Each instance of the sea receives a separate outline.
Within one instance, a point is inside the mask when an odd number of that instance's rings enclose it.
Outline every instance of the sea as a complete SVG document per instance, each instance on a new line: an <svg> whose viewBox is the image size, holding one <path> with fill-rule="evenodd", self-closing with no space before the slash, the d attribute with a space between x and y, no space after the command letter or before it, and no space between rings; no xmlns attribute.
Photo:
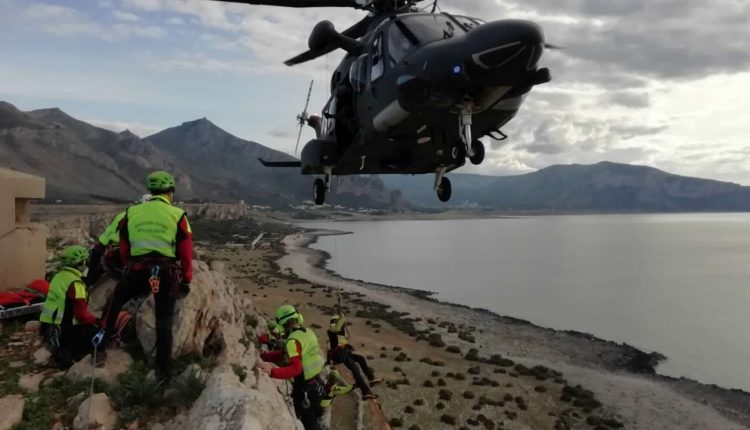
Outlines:
<svg viewBox="0 0 750 430"><path fill-rule="evenodd" d="M645 351L658 351L668 357L656 370L661 374L687 377L701 382L750 391L750 213L705 213L697 214L644 214L537 216L450 220L303 222L301 227L336 230L353 234L322 237L311 247L329 252L328 268L344 277L435 292L439 300L487 309L495 313L527 320L541 326L585 332L607 340L625 342Z"/></svg>

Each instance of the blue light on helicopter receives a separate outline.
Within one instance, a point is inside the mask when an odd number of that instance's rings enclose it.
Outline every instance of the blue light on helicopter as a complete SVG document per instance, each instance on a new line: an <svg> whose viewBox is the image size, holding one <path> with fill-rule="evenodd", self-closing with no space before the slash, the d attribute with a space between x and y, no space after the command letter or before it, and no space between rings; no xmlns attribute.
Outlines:
<svg viewBox="0 0 750 430"><path fill-rule="evenodd" d="M452 72L456 75L457 75L461 74L462 70L462 66L461 65L457 65L453 67Z"/></svg>

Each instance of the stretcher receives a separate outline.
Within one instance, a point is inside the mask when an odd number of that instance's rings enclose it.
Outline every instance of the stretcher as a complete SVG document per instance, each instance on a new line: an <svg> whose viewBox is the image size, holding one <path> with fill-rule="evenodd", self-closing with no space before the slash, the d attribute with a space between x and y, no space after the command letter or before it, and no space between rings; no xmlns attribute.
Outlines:
<svg viewBox="0 0 750 430"><path fill-rule="evenodd" d="M49 283L44 280L35 280L26 287L19 291L0 292L0 320L4 320L25 315L40 313L45 301L49 288Z"/></svg>

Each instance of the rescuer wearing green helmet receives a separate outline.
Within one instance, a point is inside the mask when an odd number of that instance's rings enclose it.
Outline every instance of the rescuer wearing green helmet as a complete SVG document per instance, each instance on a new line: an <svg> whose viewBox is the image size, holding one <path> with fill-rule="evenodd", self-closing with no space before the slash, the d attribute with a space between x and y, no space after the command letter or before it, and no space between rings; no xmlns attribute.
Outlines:
<svg viewBox="0 0 750 430"><path fill-rule="evenodd" d="M382 382L382 379L376 377L372 368L368 366L367 359L363 356L355 353L353 347L348 340L346 336L346 321L343 314L332 315L330 321L330 325L327 332L330 346L328 357L333 363L340 364L344 364L351 372L356 382L356 387L361 390L363 399L368 400L379 397L371 391L371 386ZM362 375L363 371L367 378L366 380Z"/></svg>
<svg viewBox="0 0 750 430"><path fill-rule="evenodd" d="M88 250L81 246L74 245L64 249L61 254L61 269L52 279L50 285L40 317L43 333L54 362L58 367L68 367L75 361L79 360L89 353L92 347L91 340L98 330L97 320L90 312L88 308L88 293L85 285L81 278L88 258ZM103 360L103 354L98 357Z"/></svg>
<svg viewBox="0 0 750 430"><path fill-rule="evenodd" d="M106 270L117 276L122 272L122 263L119 254L119 224L127 212L123 211L118 213L100 236L95 244L89 252L88 268L88 272L84 279L87 285L92 285L96 283Z"/></svg>
<svg viewBox="0 0 750 430"><path fill-rule="evenodd" d="M292 396L295 412L306 430L316 430L320 428L318 420L321 414L321 401L326 394L325 389L325 382L320 375L326 363L320 351L317 337L314 332L303 327L303 317L292 305L286 304L278 308L276 312L276 322L283 327L287 335L285 346L283 350L266 352L261 355L262 361L256 362L256 368L276 379L293 379L292 390ZM288 365L284 367L276 367L268 362L281 362L285 357L288 361Z"/></svg>
<svg viewBox="0 0 750 430"><path fill-rule="evenodd" d="M153 293L155 301L156 348L156 364L160 377L168 379L171 375L172 325L175 302L179 295L189 294L192 277L192 234L185 211L172 205L175 187L174 178L168 172L158 171L147 175L147 189L152 195L146 202L129 207L119 225L119 245L120 257L125 268L124 275L118 284L107 308L106 319L107 340L112 335L118 315L123 305L132 298Z"/></svg>

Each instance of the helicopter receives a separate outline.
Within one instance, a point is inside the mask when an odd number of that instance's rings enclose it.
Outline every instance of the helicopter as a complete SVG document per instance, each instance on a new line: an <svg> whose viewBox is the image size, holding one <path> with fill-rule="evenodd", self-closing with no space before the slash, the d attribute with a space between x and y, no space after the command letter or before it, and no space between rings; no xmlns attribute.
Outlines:
<svg viewBox="0 0 750 430"><path fill-rule="evenodd" d="M446 174L464 165L467 160L478 166L485 158L485 148L480 140L484 135L500 141L508 137L501 130L516 114L532 87L551 81L549 69L537 67L544 48L557 48L546 43L541 27L531 21L508 19L486 22L480 19L437 11L437 0L428 1L426 8L420 9L416 6L426 0L217 0L244 4L295 7L349 7L369 12L365 18L340 33L329 20L316 23L308 39L309 50L286 61L286 65L295 66L342 48L346 53L330 78L330 97L319 115L308 115L310 89L303 112L296 117L301 129L306 124L314 129L316 137L304 145L299 161L259 161L266 167L299 168L302 175L323 175L313 181L313 201L323 205L333 175L401 174L435 174L434 189L440 202L448 202L452 193L451 183Z"/></svg>

